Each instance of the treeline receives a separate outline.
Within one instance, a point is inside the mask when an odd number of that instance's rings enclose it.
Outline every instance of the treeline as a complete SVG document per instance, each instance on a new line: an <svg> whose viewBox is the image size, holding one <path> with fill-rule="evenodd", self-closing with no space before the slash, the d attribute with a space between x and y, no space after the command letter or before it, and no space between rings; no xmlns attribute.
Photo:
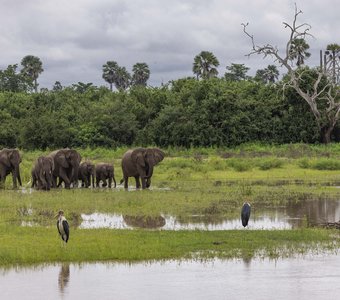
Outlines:
<svg viewBox="0 0 340 300"><path fill-rule="evenodd" d="M246 142L285 143L293 143L298 142L315 143L319 142L319 132L308 105L293 92L287 93L283 96L281 87L250 81L229 81L218 78L199 80L189 78L174 81L164 86L156 88L137 86L127 91L113 92L106 88L90 87L81 92L71 88L37 93L18 93L4 92L0 93L0 147L18 147L22 149L54 149L64 147L113 147L125 145L156 145L160 147L175 146L189 147L194 146L235 146ZM334 140L340 140L335 135Z"/></svg>

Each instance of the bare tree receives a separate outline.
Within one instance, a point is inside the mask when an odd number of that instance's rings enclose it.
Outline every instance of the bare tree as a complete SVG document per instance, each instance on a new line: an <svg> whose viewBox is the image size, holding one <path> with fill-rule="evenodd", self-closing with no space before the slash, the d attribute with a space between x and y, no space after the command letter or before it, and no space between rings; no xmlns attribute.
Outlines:
<svg viewBox="0 0 340 300"><path fill-rule="evenodd" d="M308 23L297 24L297 18L303 12L295 7L295 12L293 21L291 25L283 21L283 26L290 31L289 39L282 54L280 53L278 48L269 44L261 46L256 44L253 35L249 34L247 30L248 23L242 24L244 32L251 40L252 44L252 49L248 56L255 54L259 54L265 57L269 56L273 58L275 62L286 68L288 72L288 83L283 86L288 86L293 88L308 104L315 118L323 142L328 144L331 140L331 134L340 116L340 101L339 88L327 77L321 67L314 70L313 83L306 86L306 73L311 70L308 68L301 68L293 61L297 58L292 49L296 40L305 40L308 36L312 36L308 31L312 28Z"/></svg>

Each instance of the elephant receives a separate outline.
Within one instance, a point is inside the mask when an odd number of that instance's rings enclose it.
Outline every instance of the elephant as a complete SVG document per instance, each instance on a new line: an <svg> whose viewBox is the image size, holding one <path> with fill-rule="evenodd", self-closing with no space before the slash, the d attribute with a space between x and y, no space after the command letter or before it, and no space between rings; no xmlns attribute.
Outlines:
<svg viewBox="0 0 340 300"><path fill-rule="evenodd" d="M112 185L112 179L114 182L114 187L116 187L116 181L114 175L114 169L113 164L105 163L98 163L95 168L96 182L96 186L99 187L100 183L100 181L104 181L103 182L102 186L106 188L107 184L110 189ZM108 184L107 182L108 180Z"/></svg>
<svg viewBox="0 0 340 300"><path fill-rule="evenodd" d="M141 177L142 189L149 188L151 184L151 179L153 172L154 166L163 160L165 156L164 152L157 148L138 148L133 150L129 150L123 155L122 162L123 179L121 180L120 184L124 183L124 188L128 190L128 177L134 177L136 182L136 189L140 189L140 182L139 178Z"/></svg>
<svg viewBox="0 0 340 300"><path fill-rule="evenodd" d="M59 178L58 188L63 181L66 187L68 190L73 182L73 186L77 186L78 181L78 177L79 167L81 159L81 155L75 150L67 148L63 149L56 150L50 153L47 157L52 157L54 161L53 182L52 186L57 188L57 178Z"/></svg>
<svg viewBox="0 0 340 300"><path fill-rule="evenodd" d="M16 149L9 149L5 148L0 151L0 185L4 185L5 184L6 176L10 173L12 173L13 184L13 188L17 188L17 182L18 180L20 186L22 186L22 182L21 180L19 164L22 162L21 157L19 151Z"/></svg>
<svg viewBox="0 0 340 300"><path fill-rule="evenodd" d="M37 189L49 190L52 186L53 178L54 165L54 161L52 157L44 156L40 156L36 161L31 173L32 175L32 188L37 187Z"/></svg>
<svg viewBox="0 0 340 300"><path fill-rule="evenodd" d="M86 187L87 188L90 186L92 181L92 187L94 187L95 181L94 183L95 171L95 166L92 162L88 161L85 161L80 164L78 175L78 179L82 181L82 187Z"/></svg>

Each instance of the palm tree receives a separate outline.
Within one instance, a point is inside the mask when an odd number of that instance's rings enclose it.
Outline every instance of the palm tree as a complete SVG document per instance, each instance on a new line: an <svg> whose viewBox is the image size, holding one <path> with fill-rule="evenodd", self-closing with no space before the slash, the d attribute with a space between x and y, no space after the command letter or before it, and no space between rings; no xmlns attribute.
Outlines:
<svg viewBox="0 0 340 300"><path fill-rule="evenodd" d="M148 80L150 76L150 71L148 65L145 63L136 63L133 67L132 72L133 70L132 80L132 84L136 86L137 85L146 86Z"/></svg>
<svg viewBox="0 0 340 300"><path fill-rule="evenodd" d="M219 62L218 60L212 52L206 51L202 51L201 53L195 56L193 66L193 73L196 74L197 78L207 79L218 76L218 70L215 68L219 66Z"/></svg>
<svg viewBox="0 0 340 300"><path fill-rule="evenodd" d="M257 70L256 74L254 79L257 81L260 81L264 83L273 83L278 79L279 73L276 66L274 65L268 65L267 68Z"/></svg>
<svg viewBox="0 0 340 300"><path fill-rule="evenodd" d="M297 38L291 41L290 51L289 55L290 59L297 59L297 63L296 64L298 67L304 64L304 61L305 59L310 57L312 55L306 51L310 48L309 46L304 39L300 38Z"/></svg>
<svg viewBox="0 0 340 300"><path fill-rule="evenodd" d="M126 90L130 85L131 83L131 76L128 72L125 67L118 67L116 71L116 76L114 84L115 84L116 88L120 91Z"/></svg>
<svg viewBox="0 0 340 300"><path fill-rule="evenodd" d="M103 73L102 77L105 81L109 83L110 87L111 92L112 90L112 86L115 82L116 80L116 76L117 70L119 67L116 61L107 61L107 63L103 65Z"/></svg>
<svg viewBox="0 0 340 300"><path fill-rule="evenodd" d="M40 74L44 71L42 67L42 63L39 57L38 57L31 55L27 55L22 59L21 64L24 67L21 71L22 74L33 82L34 82L34 89L36 93L37 91L38 86L37 79Z"/></svg>

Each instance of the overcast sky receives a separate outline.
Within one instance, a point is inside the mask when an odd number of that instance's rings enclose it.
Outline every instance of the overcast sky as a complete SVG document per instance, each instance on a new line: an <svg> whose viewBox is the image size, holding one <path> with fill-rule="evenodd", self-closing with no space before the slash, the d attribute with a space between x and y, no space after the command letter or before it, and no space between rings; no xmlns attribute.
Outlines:
<svg viewBox="0 0 340 300"><path fill-rule="evenodd" d="M303 12L298 21L308 23L312 26L311 33L316 37L308 40L312 56L307 63L316 66L319 62L319 50L325 48L328 43L340 43L340 2L335 0L170 0L28 0L0 0L0 69L5 69L10 64L20 64L22 58L27 55L37 56L42 60L44 71L38 79L41 87L51 88L56 81L60 81L64 87L79 82L91 82L98 86L107 85L102 78L102 65L111 60L117 61L120 66L125 66L129 72L136 62L146 62L149 66L151 74L148 84L152 86L158 86L171 80L193 75L192 66L194 57L203 50L213 52L220 62L219 75L222 76L226 70L226 66L232 63L242 63L251 68L249 74L254 75L257 69L264 68L274 62L269 58L264 59L259 56L245 57L251 48L250 40L243 33L241 23L249 22L248 30L253 34L258 44L272 43L282 49L286 43L289 32L282 26L283 21L291 23L294 15L294 2Z"/></svg>

